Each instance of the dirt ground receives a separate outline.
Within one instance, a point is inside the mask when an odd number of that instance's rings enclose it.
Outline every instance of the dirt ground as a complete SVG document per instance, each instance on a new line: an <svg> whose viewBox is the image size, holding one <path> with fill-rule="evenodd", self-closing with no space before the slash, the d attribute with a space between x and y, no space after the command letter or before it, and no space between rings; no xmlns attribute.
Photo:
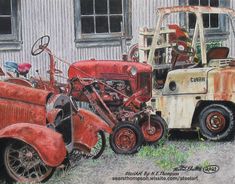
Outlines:
<svg viewBox="0 0 235 184"><path fill-rule="evenodd" d="M196 135L193 139L189 139L174 137L163 145L165 147L173 146L183 153L188 155L186 160L182 165L188 168L188 171L173 171L173 169L167 170L164 169L155 162L161 159L154 156L141 156L141 151L137 154L128 156L115 154L108 146L101 158L94 160L82 158L74 163L76 166L66 171L57 170L52 177L46 184L122 184L163 184L167 183L174 184L220 184L224 183L235 184L235 159L234 155L235 151L235 141L225 142L217 142L199 141ZM198 169L209 166L214 165L220 169L210 174L204 172L203 169L199 170ZM3 179L0 179L0 183L4 183ZM191 171L189 168L192 166Z"/></svg>
<svg viewBox="0 0 235 184"><path fill-rule="evenodd" d="M102 157L97 160L92 160L82 159L77 162L78 165L74 168L64 173L58 172L49 180L48 184L56 183L61 184L128 184L149 184L155 183L163 184L167 183L174 184L206 184L220 184L222 183L235 184L235 159L234 155L235 151L235 141L225 142L215 142L199 141L196 137L190 140L182 138L174 138L166 142L164 146L176 145L181 151L186 153L189 147L193 147L193 151L187 159L187 161L182 165L195 167L202 165L206 166L211 165L216 165L220 169L216 172L211 174L206 174L203 170L199 171L180 171L164 170L156 164L157 157L143 157L138 154L130 156L117 155L108 147L105 151ZM119 179L125 179L123 180L113 180L113 177L124 177Z"/></svg>

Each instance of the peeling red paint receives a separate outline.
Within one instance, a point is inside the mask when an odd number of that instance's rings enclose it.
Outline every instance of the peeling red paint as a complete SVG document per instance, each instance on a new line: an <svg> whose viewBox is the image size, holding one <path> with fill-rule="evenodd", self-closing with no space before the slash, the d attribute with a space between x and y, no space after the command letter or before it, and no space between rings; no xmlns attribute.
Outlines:
<svg viewBox="0 0 235 184"><path fill-rule="evenodd" d="M0 82L1 89L0 92L0 98L4 98L21 101L24 102L37 105L42 105L44 106L46 104L48 96L49 96L50 92L41 90L38 90L31 88L19 85L4 82Z"/></svg>
<svg viewBox="0 0 235 184"><path fill-rule="evenodd" d="M73 115L74 129L74 141L75 147L82 149L84 151L89 152L96 144L98 140L97 133L100 131L98 130L102 130L110 134L111 132L112 134L112 129L101 119L93 113L89 111L84 109L80 109L78 113Z"/></svg>
<svg viewBox="0 0 235 184"><path fill-rule="evenodd" d="M5 82L7 82L20 85L28 87L32 87L32 84L27 80L20 78L16 78L12 77L14 78L9 78L4 81Z"/></svg>

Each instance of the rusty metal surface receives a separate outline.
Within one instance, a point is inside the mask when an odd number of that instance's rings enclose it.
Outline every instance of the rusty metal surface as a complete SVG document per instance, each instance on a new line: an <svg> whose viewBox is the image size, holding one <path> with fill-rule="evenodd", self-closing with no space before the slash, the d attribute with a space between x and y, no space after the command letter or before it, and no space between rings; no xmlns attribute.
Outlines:
<svg viewBox="0 0 235 184"><path fill-rule="evenodd" d="M66 152L65 145L62 138L61 134L57 133L54 131L49 129L44 126L37 125L33 124L24 123L20 123L12 125L0 130L0 139L7 138L20 140L32 146L39 154L41 158L47 166L55 167L61 164L66 156Z"/></svg>
<svg viewBox="0 0 235 184"><path fill-rule="evenodd" d="M32 87L32 85L28 80L21 78L17 78L13 77L15 78L8 78L3 81L5 82L21 85L27 87Z"/></svg>
<svg viewBox="0 0 235 184"><path fill-rule="evenodd" d="M226 101L230 101L235 102L235 67L229 67L227 68L219 68L209 73L209 84L211 87L210 93L214 94L212 95L214 96L210 97L213 100Z"/></svg>
<svg viewBox="0 0 235 184"><path fill-rule="evenodd" d="M119 129L116 133L114 139L116 145L118 149L126 151L128 151L132 150L135 146L138 139L137 135L135 133L132 129L128 128L121 128L123 129Z"/></svg>
<svg viewBox="0 0 235 184"><path fill-rule="evenodd" d="M143 134L145 140L149 142L155 142L156 140L160 140L164 133L164 129L162 124L160 124L162 123L157 121L153 122L148 122L151 120L143 122L142 127L141 125L141 130Z"/></svg>
<svg viewBox="0 0 235 184"><path fill-rule="evenodd" d="M42 105L44 106L46 104L48 96L49 96L50 92L36 89L31 88L19 85L4 82L0 82L0 88L1 86L0 94L0 98L5 98L9 99L16 100L27 103L38 105Z"/></svg>
<svg viewBox="0 0 235 184"><path fill-rule="evenodd" d="M47 98L48 98L49 93L44 91L34 89L18 85L8 83L4 82L0 82L0 121L1 121L0 128L3 128L12 124L18 123L21 122L29 123L41 125L46 125L46 109L45 107Z"/></svg>
<svg viewBox="0 0 235 184"><path fill-rule="evenodd" d="M68 75L69 79L76 78L76 77L83 78L89 78L109 80L125 80L130 82L130 86L133 94L139 90L137 80L139 80L137 75L132 76L130 72L134 67L137 73L137 74L144 73L151 73L152 69L151 66L146 64L133 62L116 61L110 60L105 60L100 61L96 60L84 60L86 61L81 61L73 63L69 68L68 73ZM151 94L146 94L146 98L142 100L144 100L148 101L150 98ZM118 90L122 92L125 94L125 88L121 90ZM144 98L144 94L143 97L141 98Z"/></svg>
<svg viewBox="0 0 235 184"><path fill-rule="evenodd" d="M220 14L218 13L227 14L233 16L235 15L235 13L233 9L229 8L217 7L199 6L175 6L173 7L157 8L157 11L160 13L167 14L171 13L184 12L196 12L205 14L207 13L211 13Z"/></svg>
<svg viewBox="0 0 235 184"><path fill-rule="evenodd" d="M46 125L46 111L45 106L41 106L23 102L9 99L4 99L0 97L0 128L1 128L14 124L21 122L31 123L33 124Z"/></svg>
<svg viewBox="0 0 235 184"><path fill-rule="evenodd" d="M73 117L74 127L73 125L74 135L74 144L75 148L81 149L82 151L89 152L96 144L98 140L98 137L97 137L99 130L104 131L110 134L111 132L112 134L112 129L101 119L98 116L91 112L87 110L83 109L79 109L78 114L74 114Z"/></svg>

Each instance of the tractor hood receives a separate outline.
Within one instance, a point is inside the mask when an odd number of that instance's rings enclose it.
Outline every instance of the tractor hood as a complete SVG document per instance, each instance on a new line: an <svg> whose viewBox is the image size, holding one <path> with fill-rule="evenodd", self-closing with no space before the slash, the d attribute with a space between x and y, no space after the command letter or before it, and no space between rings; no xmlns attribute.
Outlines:
<svg viewBox="0 0 235 184"><path fill-rule="evenodd" d="M36 89L23 86L15 84L4 82L0 82L1 89L0 92L0 98L4 98L14 100L20 101L32 104L39 105L44 105L47 103L47 99L48 99L51 93L47 91L41 90Z"/></svg>
<svg viewBox="0 0 235 184"><path fill-rule="evenodd" d="M68 71L68 75L70 79L76 77L82 77L87 78L91 77L104 78L114 79L118 78L120 79L125 78L130 75L131 70L136 70L137 73L146 72L152 72L152 68L150 65L142 63L113 60L96 60L92 59L94 60L89 60L79 61L74 63L70 66Z"/></svg>

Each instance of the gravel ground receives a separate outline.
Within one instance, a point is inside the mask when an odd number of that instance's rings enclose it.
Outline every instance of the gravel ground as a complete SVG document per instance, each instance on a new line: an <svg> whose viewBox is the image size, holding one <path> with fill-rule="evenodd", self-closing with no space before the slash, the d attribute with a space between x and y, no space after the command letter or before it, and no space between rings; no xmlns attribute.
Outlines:
<svg viewBox="0 0 235 184"><path fill-rule="evenodd" d="M157 157L143 157L138 154L130 156L118 155L114 154L109 147L106 149L102 157L97 160L90 160L82 159L78 161L78 166L67 172L62 173L58 173L47 183L50 184L56 183L61 184L109 184L113 183L116 184L123 184L156 183L164 183L178 184L176 183L191 184L219 184L224 183L235 184L235 159L234 155L235 151L235 141L227 142L202 142L195 138L190 140L180 139L174 139L167 142L164 146L174 145L183 152L188 152L190 146L194 148L184 165L185 166L196 166L204 164L211 165L215 165L219 166L219 171L212 174L207 174L202 171L178 171L172 172L172 170L164 170L156 164ZM155 174L161 180L156 180L152 181L148 180L138 180L145 177L148 173L150 178L151 174ZM129 177L130 180L123 180L119 181L111 179L114 177Z"/></svg>
<svg viewBox="0 0 235 184"><path fill-rule="evenodd" d="M235 151L235 141L227 142L218 142L200 141L196 138L188 140L176 137L170 140L165 143L164 146L168 146L173 145L182 152L186 154L190 153L185 163L182 164L185 166L193 166L193 167L205 165L215 165L219 166L219 171L212 174L207 174L202 171L182 171L164 170L155 162L159 159L156 157L145 157L138 154L128 156L115 154L108 146L100 159L94 160L86 159L82 158L75 162L76 166L66 171L57 170L53 176L46 184L121 184L150 184L155 183L163 184L167 183L174 184L219 184L224 183L235 184L235 159L234 155ZM113 177L124 177L125 180L113 180ZM0 179L0 184L4 181Z"/></svg>

